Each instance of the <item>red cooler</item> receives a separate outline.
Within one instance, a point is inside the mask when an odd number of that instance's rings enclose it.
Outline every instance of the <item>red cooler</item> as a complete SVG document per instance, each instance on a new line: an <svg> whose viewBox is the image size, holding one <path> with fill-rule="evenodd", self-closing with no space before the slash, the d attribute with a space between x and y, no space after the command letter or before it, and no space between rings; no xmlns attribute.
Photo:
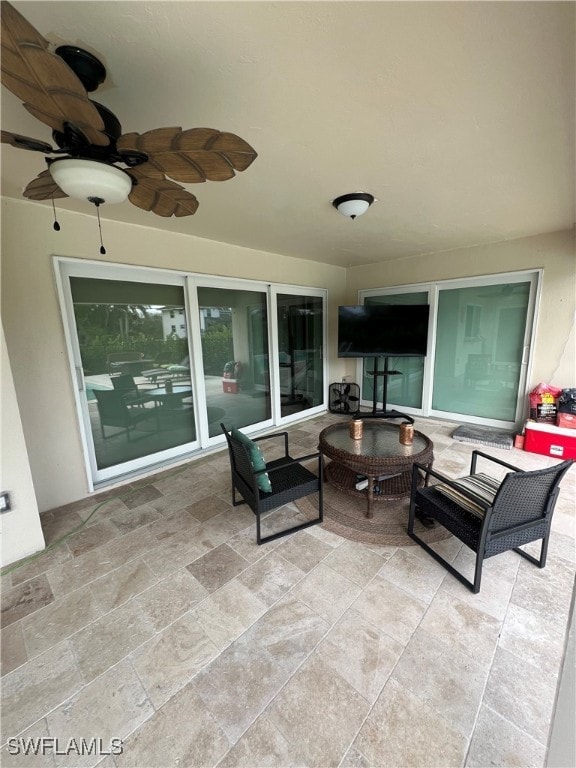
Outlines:
<svg viewBox="0 0 576 768"><path fill-rule="evenodd" d="M568 459L576 459L576 432L574 429L559 427L552 425L528 421L525 426L525 433L524 450L531 452L549 456L563 460Z"/></svg>

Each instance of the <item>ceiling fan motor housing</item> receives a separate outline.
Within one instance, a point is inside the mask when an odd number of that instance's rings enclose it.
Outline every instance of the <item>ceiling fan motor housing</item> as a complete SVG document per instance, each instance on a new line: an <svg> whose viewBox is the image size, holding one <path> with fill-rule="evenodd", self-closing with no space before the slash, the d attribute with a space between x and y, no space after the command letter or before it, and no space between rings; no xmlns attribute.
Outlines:
<svg viewBox="0 0 576 768"><path fill-rule="evenodd" d="M106 79L106 70L102 64L96 57L85 50L75 46L69 45L63 45L55 48L55 53L62 58L78 78L81 82L87 92L95 91Z"/></svg>

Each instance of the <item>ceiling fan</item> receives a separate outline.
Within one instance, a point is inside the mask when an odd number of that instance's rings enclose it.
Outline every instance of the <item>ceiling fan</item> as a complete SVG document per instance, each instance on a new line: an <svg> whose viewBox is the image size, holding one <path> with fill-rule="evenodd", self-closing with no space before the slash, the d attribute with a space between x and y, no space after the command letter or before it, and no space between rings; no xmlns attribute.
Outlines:
<svg viewBox="0 0 576 768"><path fill-rule="evenodd" d="M23 193L24 197L37 201L69 197L85 199L94 204L121 202L127 198L135 206L163 217L193 215L198 207L198 199L176 182L193 183L228 180L250 165L258 155L248 143L234 134L207 128L183 130L179 127L158 128L144 133L122 133L120 122L110 110L87 96L106 79L106 70L99 60L87 51L71 45L63 45L52 50L48 41L6 0L1 1L1 80L4 86L21 100L29 113L51 128L55 147L43 141L2 130L1 141L17 148L44 153L48 167L27 185Z"/></svg>

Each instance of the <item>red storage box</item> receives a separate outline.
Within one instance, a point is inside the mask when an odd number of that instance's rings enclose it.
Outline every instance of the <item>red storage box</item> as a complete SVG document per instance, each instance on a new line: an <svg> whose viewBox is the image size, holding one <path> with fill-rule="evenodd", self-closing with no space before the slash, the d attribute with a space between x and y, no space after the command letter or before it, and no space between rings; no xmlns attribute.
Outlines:
<svg viewBox="0 0 576 768"><path fill-rule="evenodd" d="M223 379L222 383L223 387L223 393L231 393L238 394L238 382L233 379Z"/></svg>
<svg viewBox="0 0 576 768"><path fill-rule="evenodd" d="M527 422L525 426L525 435L524 450L531 452L541 454L564 460L567 459L576 459L576 430L558 427L551 425L533 422Z"/></svg>
<svg viewBox="0 0 576 768"><path fill-rule="evenodd" d="M569 429L576 429L576 414L570 413L566 413L558 412L556 426Z"/></svg>

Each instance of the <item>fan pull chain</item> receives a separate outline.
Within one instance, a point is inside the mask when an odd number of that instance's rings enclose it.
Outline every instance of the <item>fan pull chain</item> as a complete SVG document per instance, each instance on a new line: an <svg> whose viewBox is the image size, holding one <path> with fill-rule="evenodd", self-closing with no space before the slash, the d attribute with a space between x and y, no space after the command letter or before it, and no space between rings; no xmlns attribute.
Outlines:
<svg viewBox="0 0 576 768"><path fill-rule="evenodd" d="M106 254L106 250L103 244L102 235L101 223L100 219L99 208L100 204L105 201L99 198L98 198L89 198L89 200L95 204L97 211L98 224L99 228L100 238L101 244L100 249L100 254L104 255Z"/></svg>
<svg viewBox="0 0 576 768"><path fill-rule="evenodd" d="M60 231L61 227L57 220L56 215L54 200L54 198L52 195L52 202L54 218L53 229L56 231Z"/></svg>

